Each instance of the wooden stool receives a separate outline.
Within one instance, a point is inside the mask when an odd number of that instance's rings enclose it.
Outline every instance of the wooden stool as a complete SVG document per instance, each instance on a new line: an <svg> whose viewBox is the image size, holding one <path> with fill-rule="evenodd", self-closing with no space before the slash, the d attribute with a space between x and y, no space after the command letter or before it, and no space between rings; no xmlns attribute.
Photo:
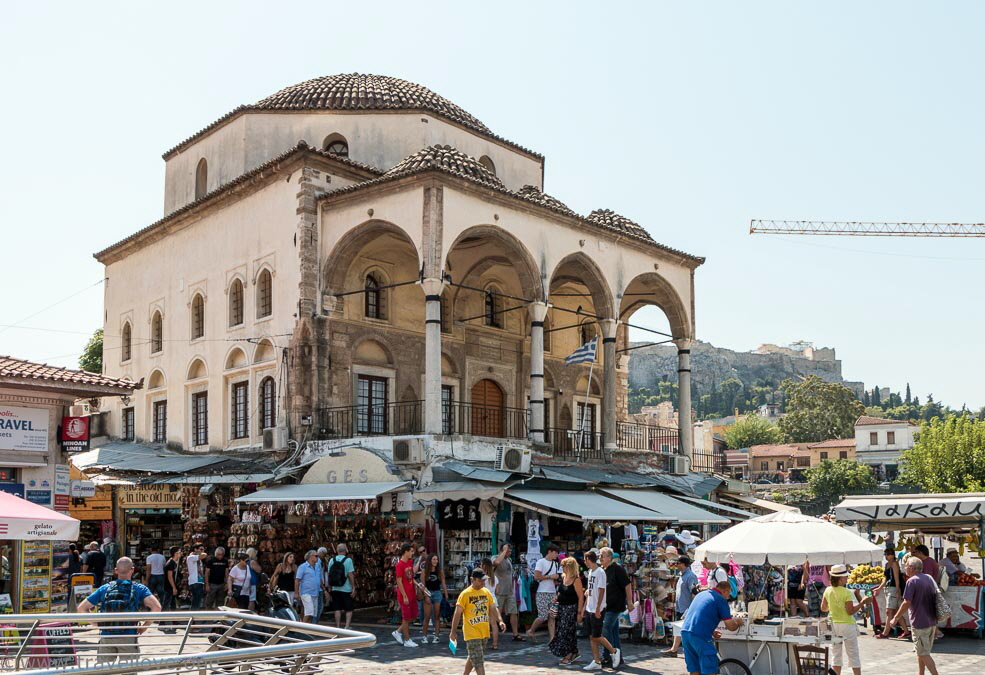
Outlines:
<svg viewBox="0 0 985 675"><path fill-rule="evenodd" d="M797 675L828 675L829 665L829 654L826 648L809 645L795 645L797 671Z"/></svg>

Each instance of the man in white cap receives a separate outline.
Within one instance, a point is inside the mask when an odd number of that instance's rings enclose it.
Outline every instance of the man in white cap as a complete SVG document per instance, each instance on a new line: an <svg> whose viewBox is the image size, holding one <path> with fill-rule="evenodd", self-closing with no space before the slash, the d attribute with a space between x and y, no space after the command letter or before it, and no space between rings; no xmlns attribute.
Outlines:
<svg viewBox="0 0 985 675"><path fill-rule="evenodd" d="M952 584L956 583L956 578L959 573L967 573L968 569L960 560L960 556L957 548L949 548L946 553L945 557L940 562L940 566L944 568L949 576L949 580Z"/></svg>

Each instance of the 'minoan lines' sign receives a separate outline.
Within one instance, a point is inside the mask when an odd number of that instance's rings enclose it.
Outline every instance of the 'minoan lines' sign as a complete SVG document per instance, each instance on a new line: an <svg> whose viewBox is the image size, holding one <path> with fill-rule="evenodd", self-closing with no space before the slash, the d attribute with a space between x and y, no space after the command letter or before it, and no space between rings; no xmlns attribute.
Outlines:
<svg viewBox="0 0 985 675"><path fill-rule="evenodd" d="M0 450L14 450L44 452L48 451L49 411L43 408L25 408L0 405Z"/></svg>

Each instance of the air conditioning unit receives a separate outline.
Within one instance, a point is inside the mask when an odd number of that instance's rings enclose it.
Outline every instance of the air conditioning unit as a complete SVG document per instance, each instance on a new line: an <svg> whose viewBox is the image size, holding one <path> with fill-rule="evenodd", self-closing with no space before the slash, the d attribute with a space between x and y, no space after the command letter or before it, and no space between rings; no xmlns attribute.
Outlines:
<svg viewBox="0 0 985 675"><path fill-rule="evenodd" d="M393 439L393 462L396 464L422 464L425 460L425 447L423 438L413 437L397 438Z"/></svg>
<svg viewBox="0 0 985 675"><path fill-rule="evenodd" d="M85 404L72 405L69 409L69 417L83 417L91 415L91 407L89 403L83 403Z"/></svg>
<svg viewBox="0 0 985 675"><path fill-rule="evenodd" d="M285 448L288 443L288 431L286 426L278 426L263 429L263 449L268 450L277 450Z"/></svg>
<svg viewBox="0 0 985 675"><path fill-rule="evenodd" d="M672 455L667 458L669 465L669 473L677 475L683 475L688 473L688 469L689 461L687 457L679 455Z"/></svg>
<svg viewBox="0 0 985 675"><path fill-rule="evenodd" d="M498 470L519 473L529 473L531 465L531 451L529 447L518 445L499 445L496 449L496 453L495 468Z"/></svg>

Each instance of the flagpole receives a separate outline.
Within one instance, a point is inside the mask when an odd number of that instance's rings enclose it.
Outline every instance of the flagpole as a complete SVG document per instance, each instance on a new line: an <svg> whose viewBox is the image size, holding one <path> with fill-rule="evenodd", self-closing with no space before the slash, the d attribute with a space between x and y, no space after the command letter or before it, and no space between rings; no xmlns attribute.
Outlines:
<svg viewBox="0 0 985 675"><path fill-rule="evenodd" d="M593 372L597 354L597 342L593 351L593 358L591 362L589 376L586 388L585 402L583 407L581 424L580 425L578 440L578 445L579 455L582 448L581 439L584 432L585 420L587 414L587 410L592 380ZM597 336L592 340L598 341L597 340Z"/></svg>

